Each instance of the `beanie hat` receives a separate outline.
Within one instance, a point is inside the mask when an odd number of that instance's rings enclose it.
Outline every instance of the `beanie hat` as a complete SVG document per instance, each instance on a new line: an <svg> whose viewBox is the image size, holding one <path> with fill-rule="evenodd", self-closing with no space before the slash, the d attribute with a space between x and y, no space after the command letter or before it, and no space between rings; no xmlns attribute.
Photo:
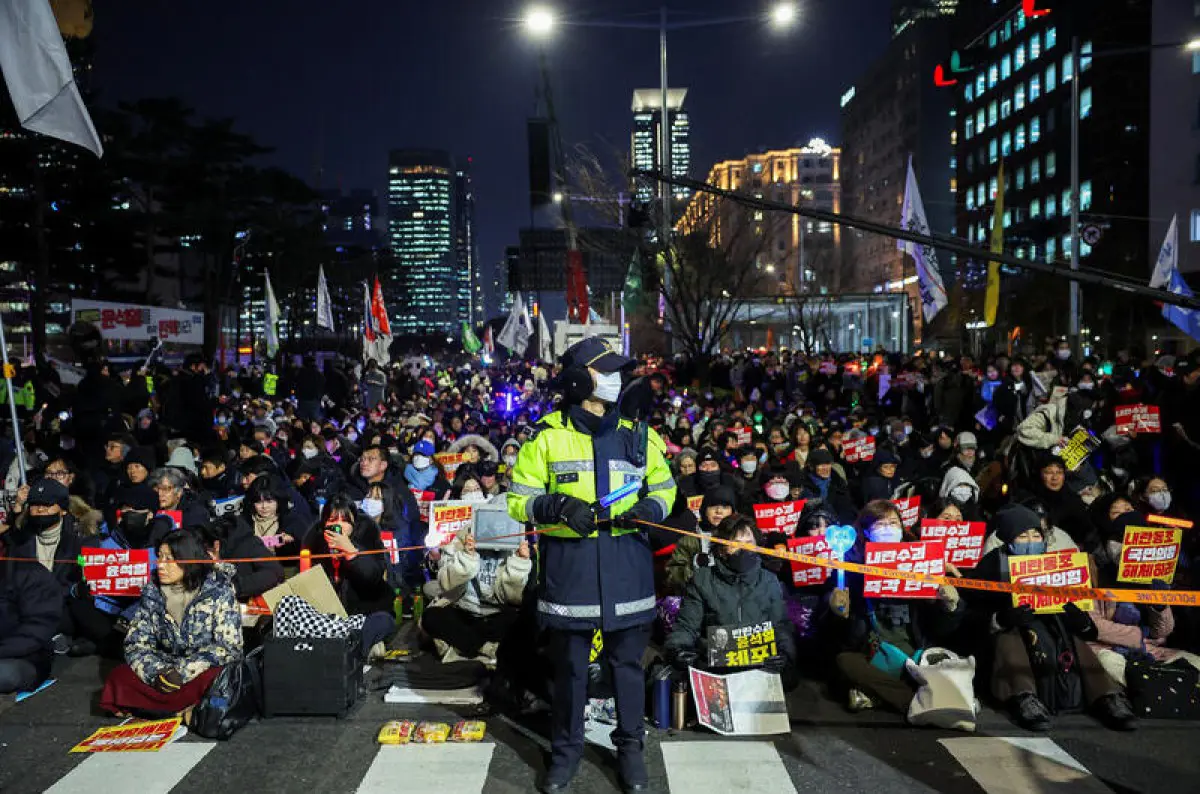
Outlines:
<svg viewBox="0 0 1200 794"><path fill-rule="evenodd" d="M822 448L811 451L806 461L810 467L815 467L820 465L833 464L835 459L829 450Z"/></svg>
<svg viewBox="0 0 1200 794"><path fill-rule="evenodd" d="M994 517L995 531L998 539L1006 545L1010 544L1020 535L1027 530L1034 529L1041 531L1042 527L1040 518L1034 511L1020 504L1011 504L999 510Z"/></svg>
<svg viewBox="0 0 1200 794"><path fill-rule="evenodd" d="M719 486L708 491L705 495L702 504L701 511L703 516L703 511L710 507L717 506L727 506L736 509L737 505L737 500L735 495L733 489L728 486Z"/></svg>
<svg viewBox="0 0 1200 794"><path fill-rule="evenodd" d="M118 490L112 504L119 509L128 508L136 510L153 511L157 510L160 505L158 498L153 489L144 483L126 487Z"/></svg>
<svg viewBox="0 0 1200 794"><path fill-rule="evenodd" d="M135 447L129 451L124 460L125 464L136 463L141 465L149 471L153 471L156 467L156 459L152 448L145 446Z"/></svg>

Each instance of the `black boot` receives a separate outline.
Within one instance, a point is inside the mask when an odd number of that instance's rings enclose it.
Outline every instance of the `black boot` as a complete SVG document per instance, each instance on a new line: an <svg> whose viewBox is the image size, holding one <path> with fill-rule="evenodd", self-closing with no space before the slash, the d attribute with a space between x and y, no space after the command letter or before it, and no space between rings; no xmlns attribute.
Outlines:
<svg viewBox="0 0 1200 794"><path fill-rule="evenodd" d="M618 765L620 777L624 791L628 794L646 792L649 788L649 780L644 758L644 754L642 748L620 748L618 752Z"/></svg>
<svg viewBox="0 0 1200 794"><path fill-rule="evenodd" d="M552 764L545 776L540 788L543 794L562 794L568 790L578 768L578 764L573 765L559 764Z"/></svg>
<svg viewBox="0 0 1200 794"><path fill-rule="evenodd" d="M1122 731L1132 731L1136 729L1136 717L1131 705L1124 694L1118 692L1107 695L1099 699L1094 706L1097 716L1110 729Z"/></svg>
<svg viewBox="0 0 1200 794"><path fill-rule="evenodd" d="M1032 693L1023 693L1015 697L1010 703L1010 710L1014 721L1027 730L1039 732L1045 732L1049 730L1051 725L1051 716L1043 703Z"/></svg>

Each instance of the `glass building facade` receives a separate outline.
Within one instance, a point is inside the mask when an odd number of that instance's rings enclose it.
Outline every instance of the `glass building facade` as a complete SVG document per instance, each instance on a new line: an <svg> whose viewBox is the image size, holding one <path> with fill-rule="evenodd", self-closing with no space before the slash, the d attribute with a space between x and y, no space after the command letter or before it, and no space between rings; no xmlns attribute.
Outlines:
<svg viewBox="0 0 1200 794"><path fill-rule="evenodd" d="M394 335L406 335L457 331L460 321L467 318L462 308L463 283L460 278L455 229L456 168L453 157L447 152L436 150L395 150L390 153L388 192L388 241L393 253L395 268L384 276Z"/></svg>
<svg viewBox="0 0 1200 794"><path fill-rule="evenodd" d="M660 89L639 89L634 92L632 107L634 122L631 144L631 157L635 170L656 170L660 163L660 126L662 98ZM682 108L688 89L668 88L668 115L670 126L670 171L673 176L686 177L690 169L690 124L688 112ZM636 180L635 196L638 201L645 202L651 201L657 194L657 185L647 180ZM684 188L674 188L674 198L678 201L686 201L692 192Z"/></svg>

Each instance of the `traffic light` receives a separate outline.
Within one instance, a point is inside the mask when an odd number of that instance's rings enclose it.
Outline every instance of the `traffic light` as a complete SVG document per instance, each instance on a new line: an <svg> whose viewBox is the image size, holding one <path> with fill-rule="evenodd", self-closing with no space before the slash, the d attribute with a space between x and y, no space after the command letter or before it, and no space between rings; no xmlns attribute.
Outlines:
<svg viewBox="0 0 1200 794"><path fill-rule="evenodd" d="M1024 14L1027 19L1033 19L1047 15L1051 13L1051 9L1047 8L1040 9L1036 8L1037 0L1022 0L1022 9Z"/></svg>

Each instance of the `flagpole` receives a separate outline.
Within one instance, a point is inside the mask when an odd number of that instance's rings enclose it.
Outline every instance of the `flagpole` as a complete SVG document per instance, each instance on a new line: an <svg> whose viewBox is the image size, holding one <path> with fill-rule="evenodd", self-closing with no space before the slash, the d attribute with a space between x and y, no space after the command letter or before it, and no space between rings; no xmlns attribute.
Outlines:
<svg viewBox="0 0 1200 794"><path fill-rule="evenodd" d="M7 391L10 414L13 430L14 444L19 470L19 481L23 487L26 483L26 464L20 430L20 426L16 407L14 390L11 377L12 373L9 362L3 321L0 321L0 354L3 364L3 372Z"/></svg>

